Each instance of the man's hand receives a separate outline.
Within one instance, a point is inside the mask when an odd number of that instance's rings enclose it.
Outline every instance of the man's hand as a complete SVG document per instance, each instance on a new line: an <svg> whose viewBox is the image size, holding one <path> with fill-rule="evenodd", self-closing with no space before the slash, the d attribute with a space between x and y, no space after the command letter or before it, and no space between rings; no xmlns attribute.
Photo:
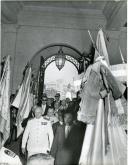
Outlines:
<svg viewBox="0 0 128 165"><path fill-rule="evenodd" d="M25 154L25 148L22 148L22 153Z"/></svg>

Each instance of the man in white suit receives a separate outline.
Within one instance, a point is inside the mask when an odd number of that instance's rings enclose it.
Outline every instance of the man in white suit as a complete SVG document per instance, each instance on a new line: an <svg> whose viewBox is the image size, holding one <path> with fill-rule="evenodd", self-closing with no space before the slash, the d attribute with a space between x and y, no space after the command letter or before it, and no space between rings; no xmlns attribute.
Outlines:
<svg viewBox="0 0 128 165"><path fill-rule="evenodd" d="M42 153L47 154L48 151L50 151L53 139L53 132L51 122L43 117L42 116L42 108L38 106L35 110L35 118L32 119L28 121L26 128L23 135L22 144L22 152L25 153L25 148L27 143L28 158L29 157L35 154Z"/></svg>

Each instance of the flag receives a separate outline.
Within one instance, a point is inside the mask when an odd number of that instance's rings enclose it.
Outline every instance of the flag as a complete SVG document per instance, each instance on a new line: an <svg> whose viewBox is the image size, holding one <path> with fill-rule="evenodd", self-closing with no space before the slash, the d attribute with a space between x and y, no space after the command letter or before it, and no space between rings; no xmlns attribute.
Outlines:
<svg viewBox="0 0 128 165"><path fill-rule="evenodd" d="M22 95L21 96L22 93L23 85L22 83L17 94L12 104L10 104L14 107L18 108L19 110L20 102Z"/></svg>
<svg viewBox="0 0 128 165"><path fill-rule="evenodd" d="M23 81L15 99L13 103L11 104L17 106L18 110L19 108L16 121L17 127L17 136L18 138L23 131L23 129L21 125L21 124L23 120L23 119L27 118L31 109L32 105L30 90L31 76L31 68L28 68L26 71L26 73Z"/></svg>
<svg viewBox="0 0 128 165"><path fill-rule="evenodd" d="M2 136L2 145L4 145L4 144L9 137L10 131L10 108L9 104L10 100L10 93L9 95L10 87L10 57L9 55L6 59L4 67L2 76L0 82L0 132Z"/></svg>
<svg viewBox="0 0 128 165"><path fill-rule="evenodd" d="M104 107L104 103L103 99L99 99L99 103L98 103L96 119L94 127L93 141L92 146L91 157L90 161L91 160L90 164L94 165L97 164L103 164L103 163L105 160L105 155L107 150L108 140L108 132L107 125L110 118L110 116L108 115L106 114L106 105L109 107L109 103L110 103L109 97L109 93L107 97L108 101L108 103L105 99L105 102L106 104ZM109 61L108 54L107 50L103 33L104 32L100 29L98 32L96 42L95 57L95 61L99 61L105 65L107 68L109 65ZM108 107L108 114L109 114L110 110L110 107L109 109ZM105 58L105 60L102 59Z"/></svg>
<svg viewBox="0 0 128 165"><path fill-rule="evenodd" d="M104 56L106 61L108 65L110 65L109 58L107 50L105 41L104 36L102 29L101 28L98 32L97 36L96 45L98 51L101 56Z"/></svg>
<svg viewBox="0 0 128 165"><path fill-rule="evenodd" d="M127 82L127 64L123 64L125 63L121 64L118 64L110 66L110 69L112 73L119 81L123 82Z"/></svg>
<svg viewBox="0 0 128 165"><path fill-rule="evenodd" d="M110 147L111 145L110 153L109 153L111 157L111 162L113 161L114 164L117 164L114 162L118 161L117 157L119 157L121 152L119 154L120 149L120 145L124 151L125 149L125 145L121 142L126 142L126 136L124 130L122 133L123 128L122 126L126 127L125 126L127 123L127 110L126 101L123 97L116 100L112 104L111 94L109 93L107 97L108 101L106 103L107 107L104 113L108 110L107 123L107 128L109 141ZM120 80L127 77L125 72L126 66L125 64L118 64L118 66L110 66L108 54L107 50L103 33L104 32L100 29L98 33L97 38L96 44L98 51L100 54L100 55L105 57L105 61L107 62L108 68L117 80L117 82L119 84L119 88L123 95L125 88L125 87L123 84L118 81L120 78ZM115 117L112 113L112 111L115 107L115 109L117 113ZM107 134L105 132L105 139ZM119 147L117 144L117 143L119 144L120 143ZM105 146L106 148L106 143ZM118 118L117 116L118 114ZM118 139L117 137L118 135ZM106 164L108 164L107 162ZM112 125L109 125L110 124Z"/></svg>

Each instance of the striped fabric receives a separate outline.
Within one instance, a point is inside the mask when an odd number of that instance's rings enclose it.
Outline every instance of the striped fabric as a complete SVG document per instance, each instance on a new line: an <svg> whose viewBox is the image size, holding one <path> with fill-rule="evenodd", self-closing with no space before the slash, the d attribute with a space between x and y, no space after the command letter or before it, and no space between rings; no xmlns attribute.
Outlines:
<svg viewBox="0 0 128 165"><path fill-rule="evenodd" d="M17 116L17 136L18 138L23 131L23 129L21 125L21 124L23 120L23 119L27 118L31 109L32 105L32 101L30 93L30 89L31 77L31 68L28 68L26 71L25 77L22 83L21 88L20 90L19 88L19 91L17 95L18 96L18 95L22 97L19 97L19 98L18 100L16 96L17 101L17 105L19 105L19 110ZM16 102L15 99L14 102Z"/></svg>
<svg viewBox="0 0 128 165"><path fill-rule="evenodd" d="M22 83L17 94L12 104L10 104L14 107L18 108L19 110L20 102L22 95L21 96L23 88L23 84Z"/></svg>

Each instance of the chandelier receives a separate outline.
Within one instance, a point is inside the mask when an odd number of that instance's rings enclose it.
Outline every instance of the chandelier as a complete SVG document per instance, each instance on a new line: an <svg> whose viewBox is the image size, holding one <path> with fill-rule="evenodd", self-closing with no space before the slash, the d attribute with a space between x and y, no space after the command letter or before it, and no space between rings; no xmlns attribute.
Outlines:
<svg viewBox="0 0 128 165"><path fill-rule="evenodd" d="M64 55L63 51L61 46L60 49L55 57L55 61L56 67L60 70L64 67L66 58L65 53Z"/></svg>

